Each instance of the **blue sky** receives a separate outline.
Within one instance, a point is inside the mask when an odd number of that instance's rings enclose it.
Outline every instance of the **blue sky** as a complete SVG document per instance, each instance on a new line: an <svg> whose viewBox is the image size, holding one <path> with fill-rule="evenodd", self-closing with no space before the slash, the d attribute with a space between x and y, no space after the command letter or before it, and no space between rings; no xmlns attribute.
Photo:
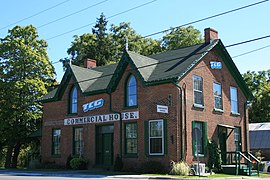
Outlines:
<svg viewBox="0 0 270 180"><path fill-rule="evenodd" d="M23 26L32 24L36 27L41 39L47 40L49 57L52 62L56 62L60 59L68 56L66 52L70 46L74 35L81 35L85 33L91 32L91 29L102 12L108 17L148 2L153 0L66 0L65 3L38 15L16 24ZM175 0L157 0L142 7L108 19L108 24L114 24L119 25L120 22L130 22L132 27L139 34L143 36L177 26L220 13L254 3L261 0L222 0L218 1L210 0L191 0L187 1ZM219 33L219 37L225 45L228 45L255 38L270 35L270 1L238 11L215 18L197 23L192 25L203 33L205 28L210 27L216 29ZM44 0L40 1L32 0L10 0L1 2L0 38L7 36L7 31L15 26L15 24L5 28L8 25L12 24L48 8L65 1L63 0ZM266 70L270 69L270 47L262 50L233 59L240 72L243 73L249 70L253 71ZM270 37L262 40L246 44L233 47L227 49L232 57L259 48L270 45ZM74 15L42 27L40 26L96 4L99 4ZM63 75L63 71L61 63L54 64L57 75L57 80L60 81ZM67 34L54 38L53 37L66 32L83 26L85 27ZM157 39L161 38L163 34L151 37Z"/></svg>

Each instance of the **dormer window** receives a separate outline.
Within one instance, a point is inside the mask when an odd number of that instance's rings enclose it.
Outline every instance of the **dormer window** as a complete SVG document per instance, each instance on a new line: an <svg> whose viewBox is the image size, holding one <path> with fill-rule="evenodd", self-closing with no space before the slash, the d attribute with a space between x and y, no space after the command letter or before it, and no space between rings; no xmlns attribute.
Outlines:
<svg viewBox="0 0 270 180"><path fill-rule="evenodd" d="M126 91L126 106L128 107L132 107L137 106L137 85L136 80L134 76L135 75L130 75L127 81L126 88L127 88Z"/></svg>
<svg viewBox="0 0 270 180"><path fill-rule="evenodd" d="M68 111L72 114L77 113L77 102L78 94L76 86L75 86L71 89L70 96L70 104L69 108L70 106L70 111Z"/></svg>

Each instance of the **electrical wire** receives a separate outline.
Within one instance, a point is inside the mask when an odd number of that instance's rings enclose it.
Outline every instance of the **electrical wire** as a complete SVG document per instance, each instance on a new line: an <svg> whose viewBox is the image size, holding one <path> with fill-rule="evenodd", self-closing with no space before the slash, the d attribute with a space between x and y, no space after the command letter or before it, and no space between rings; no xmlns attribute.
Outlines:
<svg viewBox="0 0 270 180"><path fill-rule="evenodd" d="M11 26L19 23L31 18L39 15L54 8L59 6L63 4L69 2L67 1L72 1L70 0L66 0L64 1L59 3L48 8L34 14L20 20L10 24L4 27L0 28L0 30L2 30Z"/></svg>
<svg viewBox="0 0 270 180"><path fill-rule="evenodd" d="M39 27L36 28L41 28L53 23L57 22L66 18L82 12L94 7L103 3L107 2L109 0L104 0L99 2L95 4L94 4L82 9L67 15L57 19L44 24L39 26Z"/></svg>
<svg viewBox="0 0 270 180"><path fill-rule="evenodd" d="M231 57L234 58L235 58L243 56L247 54L249 54L263 49L268 48L270 47L270 45L268 45L266 46L252 50L238 55Z"/></svg>
<svg viewBox="0 0 270 180"><path fill-rule="evenodd" d="M142 37L144 38L156 35L162 33L164 33L171 30L182 27L186 26L200 22L211 19L217 17L227 14L240 10L248 8L262 3L268 2L270 0L262 0L264 1L260 1L255 3L240 7L241 8L238 8L231 10L225 12L210 16L197 20L191 22L175 27L171 28L161 31L154 33L144 36Z"/></svg>
<svg viewBox="0 0 270 180"><path fill-rule="evenodd" d="M252 42L263 39L268 38L270 37L270 35L266 35L268 36L265 36L253 39L244 41L237 43L226 46L225 47L227 48L232 47L238 45L239 45L247 43Z"/></svg>
<svg viewBox="0 0 270 180"><path fill-rule="evenodd" d="M46 38L47 42L49 40L54 39L58 37L62 36L66 34L68 34L75 31L82 29L91 25L95 24L97 22L92 22L94 23L87 24L71 30L65 32L54 36L47 39ZM139 8L145 6L154 2L158 0L153 0L151 1L150 1L146 3L140 5L129 9L113 15L108 17L107 19L111 19L112 18L128 12Z"/></svg>

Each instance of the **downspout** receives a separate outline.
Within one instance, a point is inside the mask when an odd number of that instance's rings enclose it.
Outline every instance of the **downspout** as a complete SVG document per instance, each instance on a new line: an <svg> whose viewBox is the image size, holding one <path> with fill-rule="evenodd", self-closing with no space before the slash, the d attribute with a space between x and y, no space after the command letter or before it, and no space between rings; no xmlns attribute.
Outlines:
<svg viewBox="0 0 270 180"><path fill-rule="evenodd" d="M244 105L244 128L245 136L244 134L245 138L245 150L248 154L248 141L247 138L248 140L247 135L247 120L246 113L247 103L249 102L245 102Z"/></svg>
<svg viewBox="0 0 270 180"><path fill-rule="evenodd" d="M183 86L183 90L184 102L184 107L183 105L184 109L184 137L185 151L185 156L186 158L187 148L187 122L186 113L187 115L186 106L186 85L184 82Z"/></svg>
<svg viewBox="0 0 270 180"><path fill-rule="evenodd" d="M119 155L122 160L122 116L121 112L115 111L112 109L112 102L111 93L107 93L109 96L109 108L110 112L118 114L120 117L120 122L119 120L120 126L119 125L120 132L120 155Z"/></svg>
<svg viewBox="0 0 270 180"><path fill-rule="evenodd" d="M179 94L180 102L179 100L180 108L180 114L179 112L180 116L179 114L180 122L180 135L182 136L180 136L181 152L181 160L185 160L185 156L183 155L185 155L184 138L183 123L183 117L182 119L183 115L182 100L182 87L177 84L178 83L173 82L174 85L178 88L179 88L180 92Z"/></svg>

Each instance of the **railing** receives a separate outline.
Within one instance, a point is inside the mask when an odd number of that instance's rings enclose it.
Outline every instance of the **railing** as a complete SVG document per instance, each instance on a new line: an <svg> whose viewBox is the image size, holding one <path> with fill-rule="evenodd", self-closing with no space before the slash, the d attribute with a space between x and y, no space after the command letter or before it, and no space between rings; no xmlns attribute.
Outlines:
<svg viewBox="0 0 270 180"><path fill-rule="evenodd" d="M241 162L245 161L244 162L244 164L247 164L249 172L249 175L251 175L252 165L253 159L257 164L257 173L259 177L259 165L260 161L253 155L249 152L242 152L236 151L234 152L227 152L226 155L226 162L223 162L223 164L230 165L235 165L236 171L236 175L238 175L241 167Z"/></svg>
<svg viewBox="0 0 270 180"><path fill-rule="evenodd" d="M257 164L257 172L259 177L259 171L260 167L258 166L260 166L260 162L254 155L249 152L247 152L249 159L255 160Z"/></svg>

